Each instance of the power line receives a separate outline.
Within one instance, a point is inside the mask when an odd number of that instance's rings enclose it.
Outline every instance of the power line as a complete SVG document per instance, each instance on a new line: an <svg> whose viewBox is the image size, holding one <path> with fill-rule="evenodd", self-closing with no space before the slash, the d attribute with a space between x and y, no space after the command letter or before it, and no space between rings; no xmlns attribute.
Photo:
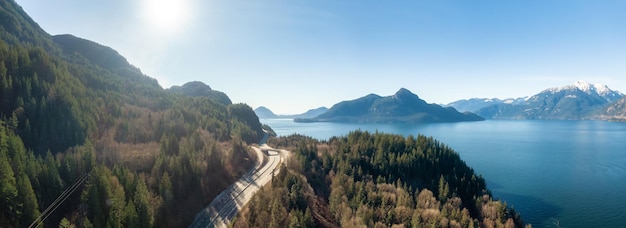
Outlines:
<svg viewBox="0 0 626 228"><path fill-rule="evenodd" d="M59 206L89 177L89 173L87 173L75 182L69 187L46 208L39 217L34 220L30 225L29 228L36 227L40 226L54 211Z"/></svg>

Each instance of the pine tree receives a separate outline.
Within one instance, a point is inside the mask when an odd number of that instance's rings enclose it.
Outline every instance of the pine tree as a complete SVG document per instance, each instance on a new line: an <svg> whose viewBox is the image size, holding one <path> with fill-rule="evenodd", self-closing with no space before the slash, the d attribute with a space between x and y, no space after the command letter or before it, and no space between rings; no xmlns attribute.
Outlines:
<svg viewBox="0 0 626 228"><path fill-rule="evenodd" d="M168 172L164 172L159 186L160 193L162 198L164 199L165 203L170 203L173 199L172 184Z"/></svg>
<svg viewBox="0 0 626 228"><path fill-rule="evenodd" d="M12 131L13 131L17 130L19 123L19 121L17 115L15 111L13 111L11 116L9 120L8 121L8 128Z"/></svg>
<svg viewBox="0 0 626 228"><path fill-rule="evenodd" d="M100 198L100 193L97 186L96 181L97 176L98 172L96 171L89 181L87 185L87 190L85 191L86 195L84 195L83 200L86 204L88 206L89 224L91 224L95 227L103 227L105 224L105 217Z"/></svg>
<svg viewBox="0 0 626 228"><path fill-rule="evenodd" d="M7 135L5 131L4 124L1 120L0 122L0 205L2 205L2 210L0 216L0 221L6 221L6 219L10 219L15 218L16 207L15 203L15 199L17 196L16 179L15 179L13 170L10 164L9 159L7 155L8 150L7 139Z"/></svg>
<svg viewBox="0 0 626 228"><path fill-rule="evenodd" d="M138 218L139 227L152 227L153 221L152 213L151 208L149 202L150 193L148 192L147 187L144 180L139 179L136 187L136 191L134 197L134 203L136 207Z"/></svg>
<svg viewBox="0 0 626 228"><path fill-rule="evenodd" d="M72 228L74 227L67 218L63 218L60 222L59 224L59 228Z"/></svg>
<svg viewBox="0 0 626 228"><path fill-rule="evenodd" d="M438 191L439 195L439 200L444 204L450 194L449 185L443 176L442 174L439 181L439 186Z"/></svg>
<svg viewBox="0 0 626 228"><path fill-rule="evenodd" d="M28 224L36 219L40 214L36 197L31 184L30 179L26 174L22 174L17 180L17 188L18 190L17 201L20 207L19 209L20 213L20 226Z"/></svg>
<svg viewBox="0 0 626 228"><path fill-rule="evenodd" d="M138 227L139 225L139 220L137 212L134 204L132 200L130 200L125 207L124 210L123 226L126 227Z"/></svg>

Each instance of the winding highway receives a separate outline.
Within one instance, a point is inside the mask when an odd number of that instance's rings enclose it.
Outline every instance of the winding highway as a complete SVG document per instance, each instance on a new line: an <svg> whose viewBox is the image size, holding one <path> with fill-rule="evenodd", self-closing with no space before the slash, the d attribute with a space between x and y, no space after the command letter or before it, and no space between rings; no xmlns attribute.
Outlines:
<svg viewBox="0 0 626 228"><path fill-rule="evenodd" d="M288 155L289 157L289 151L270 148L267 144L262 144L260 147L252 146L257 155L257 162L254 167L243 175L240 179L218 195L210 204L196 215L194 221L189 227L227 227L238 212L252 197L263 185L267 184L278 171L279 164L283 162Z"/></svg>

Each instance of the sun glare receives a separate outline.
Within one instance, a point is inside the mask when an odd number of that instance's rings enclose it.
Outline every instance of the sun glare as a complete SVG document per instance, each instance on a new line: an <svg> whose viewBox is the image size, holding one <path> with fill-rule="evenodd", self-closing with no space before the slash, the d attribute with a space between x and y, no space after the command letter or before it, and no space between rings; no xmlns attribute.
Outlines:
<svg viewBox="0 0 626 228"><path fill-rule="evenodd" d="M177 32L188 23L188 20L190 16L190 10L189 1L183 0L144 0L142 8L144 12L143 15L145 21L153 28L161 32Z"/></svg>

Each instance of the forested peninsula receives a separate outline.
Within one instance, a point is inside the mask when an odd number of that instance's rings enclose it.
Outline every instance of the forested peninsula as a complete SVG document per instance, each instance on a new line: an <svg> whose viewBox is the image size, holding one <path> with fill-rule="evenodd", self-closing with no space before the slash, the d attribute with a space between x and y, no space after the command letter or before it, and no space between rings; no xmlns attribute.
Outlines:
<svg viewBox="0 0 626 228"><path fill-rule="evenodd" d="M405 137L398 135L355 131L343 137L334 137L326 141L319 141L306 136L294 135L287 137L271 138L269 142L273 147L288 148L292 151L292 155L272 182L256 195L234 223L235 227L408 227L525 227L519 214L504 202L493 198L485 183L484 179L462 161L457 152L433 138L420 135Z"/></svg>

